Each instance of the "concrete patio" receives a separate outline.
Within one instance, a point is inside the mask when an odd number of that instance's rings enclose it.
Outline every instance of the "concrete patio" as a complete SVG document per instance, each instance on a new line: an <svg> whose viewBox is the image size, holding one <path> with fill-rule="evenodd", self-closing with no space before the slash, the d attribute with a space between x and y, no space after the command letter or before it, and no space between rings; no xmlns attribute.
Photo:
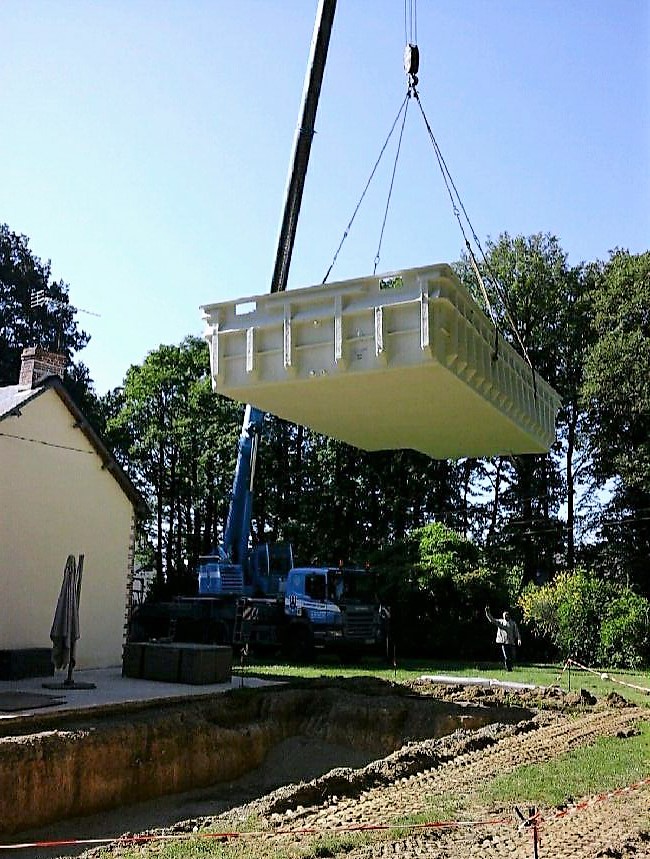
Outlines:
<svg viewBox="0 0 650 859"><path fill-rule="evenodd" d="M163 682L123 677L121 665L103 669L75 671L73 677L75 684L94 684L94 689L72 688L52 690L42 684L62 683L68 675L66 671L60 672L54 677L28 678L0 682L0 722L59 712L103 708L115 705L160 701L181 700L210 696L238 688L271 685L276 682L234 673L229 681L220 683L196 685ZM5 698L7 709L2 709L2 698ZM40 702L36 696L45 696ZM18 695L10 695L6 693L21 693ZM23 697L25 706L20 705Z"/></svg>

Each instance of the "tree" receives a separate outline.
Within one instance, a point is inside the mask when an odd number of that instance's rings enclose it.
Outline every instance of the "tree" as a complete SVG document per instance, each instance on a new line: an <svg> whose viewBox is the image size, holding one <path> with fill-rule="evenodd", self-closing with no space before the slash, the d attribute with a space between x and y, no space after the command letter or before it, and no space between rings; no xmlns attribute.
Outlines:
<svg viewBox="0 0 650 859"><path fill-rule="evenodd" d="M292 531L291 537L298 558L327 564L340 562L363 564L378 546L403 538L407 532L436 518L453 521L457 491L455 487L456 466L451 463L432 460L424 455L410 450L371 452L363 451L331 438L304 431L298 493L293 496L291 509Z"/></svg>
<svg viewBox="0 0 650 859"><path fill-rule="evenodd" d="M546 639L555 649L554 656L565 658L569 656L583 662L605 666L638 668L647 661L650 651L650 602L623 585L606 581L587 570L578 569L558 575L552 583L538 588L529 587L520 598L525 620L530 623L534 635Z"/></svg>
<svg viewBox="0 0 650 859"><path fill-rule="evenodd" d="M620 476L625 486L645 494L650 492L650 252L637 255L618 250L611 254L610 260L597 271L592 292L596 338L586 357L586 377L583 390L584 401L589 412L595 468L600 479Z"/></svg>
<svg viewBox="0 0 650 859"><path fill-rule="evenodd" d="M153 517L144 528L153 550L159 593L192 593L198 559L220 543L230 504L238 436L244 408L212 393L210 388L207 345L202 341L189 337L179 346L162 346L149 354L142 365L129 368L123 387L106 395L101 402L107 437L121 463L149 502ZM370 454L267 414L258 454L251 524L252 542L292 542L297 563L364 564L372 548L403 536L409 530L438 516L454 518L455 465L436 461L408 450Z"/></svg>
<svg viewBox="0 0 650 859"><path fill-rule="evenodd" d="M52 281L50 262L44 263L30 251L28 238L13 232L5 225L0 223L0 385L16 384L19 377L22 350L28 346L39 345L45 349L65 354L70 363L76 352L84 348L90 337L78 328L75 318L75 309L69 304L68 285L61 281ZM33 306L32 300L37 292L42 292L47 300L38 306Z"/></svg>
<svg viewBox="0 0 650 859"><path fill-rule="evenodd" d="M500 330L516 347L523 346L534 370L551 384L562 397L563 404L558 419L558 439L551 456L525 455L496 459L482 476L492 483L491 513L486 518L488 541L495 549L512 553L522 560L524 583L553 575L557 554L565 550L568 566L574 563L575 497L576 485L584 467L581 451L583 413L579 405L578 391L582 376L583 354L589 331L588 319L587 280L583 267L571 267L556 237L549 234L512 237L504 233L496 242L488 241L484 274L493 298L493 310ZM459 266L460 276L476 295L477 291L470 267L465 259ZM560 502L567 498L568 522L564 529L558 518ZM515 322L518 338L514 336L510 320Z"/></svg>
<svg viewBox="0 0 650 859"><path fill-rule="evenodd" d="M64 383L66 388L75 402L98 435L106 442L106 409L103 399L96 394L94 383L86 366L83 362L79 361L78 363L69 365L64 376Z"/></svg>
<svg viewBox="0 0 650 859"><path fill-rule="evenodd" d="M558 309L561 323L561 338L557 345L556 358L560 371L556 380L557 390L561 394L563 403L558 422L560 440L564 455L564 472L567 513L566 544L566 568L573 569L576 562L576 526L578 518L576 510L576 495L579 489L591 480L591 459L589 455L586 412L581 400L581 392L585 371L584 353L595 339L591 322L591 290L594 267L581 265L568 270L566 274L564 299Z"/></svg>
<svg viewBox="0 0 650 859"><path fill-rule="evenodd" d="M324 564L356 564L363 560L369 538L368 508L373 504L368 497L367 453L334 439L304 429L298 487L300 492L292 494L291 505L284 505L278 527L292 540L298 562ZM277 473L268 475L272 482L278 478ZM290 535L286 530L288 520L292 523ZM293 481L289 475L289 486Z"/></svg>
<svg viewBox="0 0 650 859"><path fill-rule="evenodd" d="M121 395L112 395L113 416L108 420L107 427L118 454L135 483L150 501L155 520L147 524L147 532L154 549L156 575L159 591L170 593L193 593L197 587L195 573L200 553L207 554L218 541L227 515L240 416L239 407L211 392L207 344L198 338L187 337L180 346L162 346L149 354L141 366L132 366L127 373Z"/></svg>
<svg viewBox="0 0 650 859"><path fill-rule="evenodd" d="M373 558L373 567L377 570L382 598L391 608L391 623L397 644L402 653L456 658L480 656L484 651L485 639L482 633L485 629L484 606L488 603L508 605L510 598L505 577L485 566L480 548L452 529L437 521L411 531L402 539L378 551Z"/></svg>
<svg viewBox="0 0 650 859"><path fill-rule="evenodd" d="M650 596L650 578L647 571L647 561L650 554L650 252L636 255L616 249L605 264L595 267L592 294L595 339L588 351L582 396L588 415L595 474L601 484L613 479L615 491L601 530L610 567L621 580L635 584Z"/></svg>

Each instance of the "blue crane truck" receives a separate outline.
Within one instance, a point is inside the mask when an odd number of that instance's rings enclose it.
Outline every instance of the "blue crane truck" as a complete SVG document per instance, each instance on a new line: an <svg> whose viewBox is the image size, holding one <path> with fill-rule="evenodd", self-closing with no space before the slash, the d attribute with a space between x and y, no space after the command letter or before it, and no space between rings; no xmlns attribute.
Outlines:
<svg viewBox="0 0 650 859"><path fill-rule="evenodd" d="M258 444L265 413L247 405L239 445L230 507L222 544L209 555L201 557L198 572L198 595L161 603L145 602L132 614L129 641L169 640L213 644L229 644L261 650L282 650L297 661L307 659L317 650L335 651L344 661L370 651L384 652L388 634L389 610L376 598L373 575L365 568L294 566L292 547L286 543L271 543L248 547L254 495L252 489Z"/></svg>
<svg viewBox="0 0 650 859"><path fill-rule="evenodd" d="M349 658L368 648L381 650L387 641L389 612L375 597L372 575L365 570L330 567L295 567L291 547L287 544L265 544L249 548L256 456L265 413L247 404L240 438L230 506L222 543L209 555L201 558L198 573L198 597L180 597L165 603L145 602L131 613L129 628L129 641L168 640L275 648L281 647L297 658L305 658L316 648L326 648ZM286 289L318 103L337 0L320 0L286 190L270 292L278 292Z"/></svg>

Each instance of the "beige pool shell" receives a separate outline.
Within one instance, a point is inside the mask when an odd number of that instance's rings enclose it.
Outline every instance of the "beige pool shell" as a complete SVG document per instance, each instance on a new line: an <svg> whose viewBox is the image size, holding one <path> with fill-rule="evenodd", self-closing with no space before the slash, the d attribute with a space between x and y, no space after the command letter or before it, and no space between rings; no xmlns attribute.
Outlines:
<svg viewBox="0 0 650 859"><path fill-rule="evenodd" d="M561 402L557 393L537 375L509 344L499 337L498 357L494 360L494 327L447 264L436 265L203 306L214 388L219 393L366 450L412 448L439 459L547 452L555 439L555 418Z"/></svg>

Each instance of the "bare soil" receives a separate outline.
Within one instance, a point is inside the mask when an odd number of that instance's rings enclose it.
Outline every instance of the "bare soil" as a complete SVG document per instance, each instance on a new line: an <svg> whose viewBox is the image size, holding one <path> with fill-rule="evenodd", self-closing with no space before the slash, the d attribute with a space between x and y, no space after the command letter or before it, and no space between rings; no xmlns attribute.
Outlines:
<svg viewBox="0 0 650 859"><path fill-rule="evenodd" d="M498 722L476 730L458 730L446 737L408 742L392 754L375 761L370 752L303 736L287 738L272 750L261 767L236 781L60 824L21 835L21 840L32 837L97 837L121 833L176 834L232 831L254 818L257 835L238 841L242 856L272 857L282 848L290 850L314 845L315 832L342 834L366 827L362 842L325 842L308 855L368 859L391 857L534 857L533 832L515 816L513 807L483 807L477 797L476 787L525 763L545 762L604 736L619 736L622 742L634 732L636 723L649 717L649 710L630 706L616 693L599 702L586 693L564 694L558 690L513 692L472 687L414 686L401 694L498 708L505 715L514 704L535 712L517 723ZM538 809L538 859L570 857L618 857L622 859L650 857L650 784L607 796L567 798L562 807ZM453 827L406 826L397 832L384 829L406 819L429 822L431 803L442 808L450 794L462 802L464 824ZM81 850L55 851L40 848L29 853L34 859L78 855ZM111 845L107 855L123 856L124 843ZM518 807L527 817L529 800L522 795ZM89 859L100 854L96 849L83 854Z"/></svg>

